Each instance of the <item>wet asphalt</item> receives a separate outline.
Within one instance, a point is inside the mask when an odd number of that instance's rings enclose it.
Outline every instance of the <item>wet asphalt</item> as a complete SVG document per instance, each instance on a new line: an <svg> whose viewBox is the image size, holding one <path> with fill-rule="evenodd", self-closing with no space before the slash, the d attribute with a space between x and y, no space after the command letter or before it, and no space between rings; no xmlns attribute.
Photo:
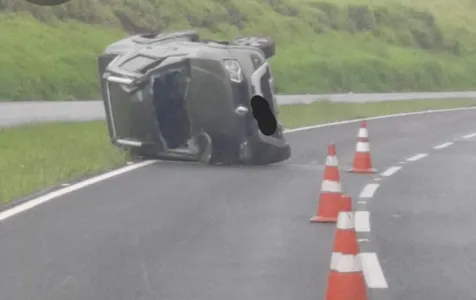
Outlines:
<svg viewBox="0 0 476 300"><path fill-rule="evenodd" d="M292 159L283 163L266 167L214 167L188 163L158 162L63 196L6 220L0 224L0 299L5 300L100 300L129 300L133 299L188 300L255 299L292 300L324 299L335 224L310 224L309 219L315 212L328 143L336 143L344 191L357 200L361 188L380 174L360 175L347 173L344 169L350 166L355 147L358 123L342 125L286 134L293 148ZM472 299L476 294L472 278L476 277L472 230L472 213L476 208L473 199L476 192L473 182L476 144L469 141L462 142L404 167L398 173L380 181L381 186L368 206L371 213L371 236L378 246L377 250L393 299ZM475 131L475 110L375 120L369 121L370 144L375 167L382 171L417 153L429 152L433 146Z"/></svg>

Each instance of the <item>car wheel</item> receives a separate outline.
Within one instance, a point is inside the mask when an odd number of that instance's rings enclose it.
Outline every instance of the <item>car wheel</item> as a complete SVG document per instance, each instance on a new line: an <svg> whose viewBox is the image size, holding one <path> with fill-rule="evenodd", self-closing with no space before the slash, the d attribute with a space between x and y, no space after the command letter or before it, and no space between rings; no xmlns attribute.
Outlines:
<svg viewBox="0 0 476 300"><path fill-rule="evenodd" d="M236 45L249 46L257 48L258 48L262 50L266 58L268 59L275 55L275 43L273 39L269 37L263 36L248 36L250 37L245 37L237 38L230 43Z"/></svg>
<svg viewBox="0 0 476 300"><path fill-rule="evenodd" d="M196 143L199 149L199 161L204 164L209 164L212 162L213 154L213 148L211 136L204 132L199 133L196 138Z"/></svg>

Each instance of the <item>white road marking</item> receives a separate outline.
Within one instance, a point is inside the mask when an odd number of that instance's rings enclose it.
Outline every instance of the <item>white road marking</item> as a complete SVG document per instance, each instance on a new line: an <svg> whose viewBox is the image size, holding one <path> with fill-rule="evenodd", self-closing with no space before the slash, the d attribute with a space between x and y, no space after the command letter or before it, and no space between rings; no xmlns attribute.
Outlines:
<svg viewBox="0 0 476 300"><path fill-rule="evenodd" d="M471 133L473 134L469 134L462 137L462 138L467 139L471 138L476 137L476 133Z"/></svg>
<svg viewBox="0 0 476 300"><path fill-rule="evenodd" d="M418 154L413 156L409 158L407 158L407 161L413 162L423 158L427 156L429 154L422 153L420 154Z"/></svg>
<svg viewBox="0 0 476 300"><path fill-rule="evenodd" d="M381 173L381 176L385 176L386 177L390 176L394 174L403 167L399 166L391 166L393 167L389 167L388 169Z"/></svg>
<svg viewBox="0 0 476 300"><path fill-rule="evenodd" d="M378 177L373 179L376 181L378 181L382 180L382 178Z"/></svg>
<svg viewBox="0 0 476 300"><path fill-rule="evenodd" d="M366 120L367 121L375 120L392 118L409 116L422 115L424 114L439 113L470 110L475 110L476 107L465 107L463 108L444 109L436 110L432 110L416 112L405 113L385 115L374 117L364 118L349 120L333 122L332 123L320 124L309 126L291 129L285 132L289 133L302 131L321 128L329 127L339 125L349 124L356 123Z"/></svg>
<svg viewBox="0 0 476 300"><path fill-rule="evenodd" d="M366 204L366 201L357 201L358 204Z"/></svg>
<svg viewBox="0 0 476 300"><path fill-rule="evenodd" d="M355 214L355 228L356 232L370 232L370 215L369 211L356 211Z"/></svg>
<svg viewBox="0 0 476 300"><path fill-rule="evenodd" d="M370 239L363 238L361 239L356 240L360 243L361 242L368 242L369 240Z"/></svg>
<svg viewBox="0 0 476 300"><path fill-rule="evenodd" d="M372 198L379 186L379 184L375 183L369 183L363 188L359 196L361 198Z"/></svg>
<svg viewBox="0 0 476 300"><path fill-rule="evenodd" d="M449 143L444 143L433 147L433 149L442 149L450 146L454 144L453 142L447 142Z"/></svg>
<svg viewBox="0 0 476 300"><path fill-rule="evenodd" d="M388 288L388 284L386 280L381 267L376 253L371 252L369 253L361 253L360 255L362 263L363 271L368 288Z"/></svg>
<svg viewBox="0 0 476 300"><path fill-rule="evenodd" d="M5 220L9 217L13 216L56 198L68 193L75 191L93 184L100 181L125 173L156 162L157 161L151 161L130 165L118 170L103 174L72 185L60 190L52 192L31 200L27 202L4 211L0 213L0 222ZM284 133L291 133L340 125L356 123L366 120L367 121L393 118L409 116L414 116L434 113L438 113L473 110L476 109L476 107L465 107L463 108L459 108L435 110L395 114L385 115L374 117L347 120L315 125L285 130ZM476 135L476 133L466 136L463 138L469 138Z"/></svg>
<svg viewBox="0 0 476 300"><path fill-rule="evenodd" d="M152 160L154 161L146 161L128 166L115 170L109 172L77 183L41 196L13 207L13 208L0 212L0 222L1 222L11 217L16 215L42 204L61 196L91 185L105 180L125 173L157 162L158 161Z"/></svg>

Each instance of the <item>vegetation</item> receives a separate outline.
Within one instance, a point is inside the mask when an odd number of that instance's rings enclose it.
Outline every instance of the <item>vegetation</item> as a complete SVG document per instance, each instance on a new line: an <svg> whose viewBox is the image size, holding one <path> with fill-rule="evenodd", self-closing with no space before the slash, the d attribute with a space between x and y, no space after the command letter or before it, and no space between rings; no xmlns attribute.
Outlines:
<svg viewBox="0 0 476 300"><path fill-rule="evenodd" d="M15 199L56 184L62 181L93 174L102 171L124 164L128 159L127 155L111 145L108 138L107 129L103 121L80 123L49 123L38 125L27 125L9 128L0 128L0 135L2 139L0 146L0 173L6 176L0 176L0 206ZM457 107L476 106L476 100L430 100L426 101L416 100L415 101L370 103L366 104L354 104L323 102L318 102L308 105L294 105L284 106L280 108L281 113L280 118L286 128L292 128L342 120L370 117L387 114ZM8 145L15 145L14 149Z"/></svg>
<svg viewBox="0 0 476 300"><path fill-rule="evenodd" d="M174 0L73 0L67 4L52 8L31 5L24 0L0 0L0 34L2 38L0 64L0 99L18 100L39 99L90 99L98 97L96 57L108 43L128 34L152 30L164 30L196 28L204 35L217 38L232 38L242 34L265 34L273 36L278 41L278 53L271 61L280 93L320 92L367 92L424 90L428 91L470 89L476 86L476 17L476 0L464 0L452 2L444 0L332 0Z"/></svg>

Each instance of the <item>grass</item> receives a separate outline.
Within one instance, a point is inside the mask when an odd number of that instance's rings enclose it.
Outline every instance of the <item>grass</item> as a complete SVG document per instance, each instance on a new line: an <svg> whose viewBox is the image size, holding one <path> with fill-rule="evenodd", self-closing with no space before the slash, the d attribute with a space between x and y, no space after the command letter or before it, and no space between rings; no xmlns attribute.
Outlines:
<svg viewBox="0 0 476 300"><path fill-rule="evenodd" d="M0 45L0 99L11 100L45 99L49 100L88 99L98 98L96 57L108 43L126 35L124 28L146 27L163 30L194 28L207 36L217 38L232 38L242 34L265 34L273 36L278 44L277 54L271 61L279 93L368 92L465 90L476 86L476 0L461 0L454 2L443 0L382 0L378 1L366 0L193 0L133 0L73 0L68 4L53 8L44 8L13 0L1 0L4 14L0 14L0 35L3 41Z"/></svg>
<svg viewBox="0 0 476 300"><path fill-rule="evenodd" d="M376 103L355 104L324 102L317 102L307 105L303 104L284 106L280 107L280 113L279 117L285 127L289 129L299 127L344 120L372 117L383 115L438 109L445 109L461 107L469 107L476 106L476 99L464 99L442 100L422 100L400 101L388 101Z"/></svg>
<svg viewBox="0 0 476 300"><path fill-rule="evenodd" d="M50 123L22 126L0 129L0 135L2 142L0 146L0 188L0 204L9 202L13 199L24 196L66 180L106 170L125 164L127 156L109 143L106 127L104 121L94 121L81 123ZM280 119L287 128L292 128L329 122L388 114L437 109L476 106L476 100L417 100L415 101L404 101L358 104L319 102L308 105L292 105L280 107Z"/></svg>
<svg viewBox="0 0 476 300"><path fill-rule="evenodd" d="M29 125L7 128L0 128L1 141L0 146L0 183L0 205L14 199L56 184L60 181L101 171L123 164L127 157L120 151L110 145L107 136L107 129L103 121L80 123L46 123L39 125Z"/></svg>

